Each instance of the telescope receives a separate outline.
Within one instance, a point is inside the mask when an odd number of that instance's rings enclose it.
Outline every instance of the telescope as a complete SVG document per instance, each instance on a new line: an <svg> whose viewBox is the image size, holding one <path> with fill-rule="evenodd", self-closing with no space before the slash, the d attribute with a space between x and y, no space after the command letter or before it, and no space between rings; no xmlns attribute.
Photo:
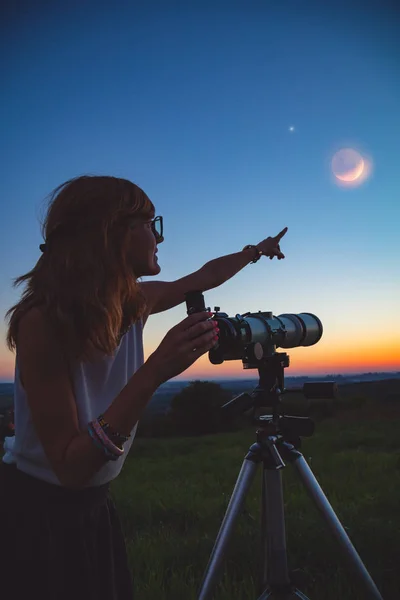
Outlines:
<svg viewBox="0 0 400 600"><path fill-rule="evenodd" d="M230 317L225 313L220 311L220 307L215 307L213 319L217 321L220 332L217 345L209 351L209 361L215 365L221 364L226 360L242 360L243 369L259 369L259 385L250 393L244 392L222 406L227 415L247 411L253 407L253 417L257 421L256 409L262 407L271 407L273 420L284 413L282 396L288 392L301 394L308 400L319 398L324 399L334 398L338 392L336 382L309 382L298 388L285 389L284 380L284 368L289 367L289 356L285 353L277 352L277 348L290 348L315 345L321 338L323 333L323 326L318 317L311 313L285 314L275 316L269 311L248 312ZM205 305L204 296L200 290L186 293L187 314L202 311L211 311ZM291 422L291 428L295 427L300 435L311 435L314 429L314 423L309 418L285 417L285 427ZM301 440L297 437L298 445ZM279 426L283 426L282 419Z"/></svg>
<svg viewBox="0 0 400 600"><path fill-rule="evenodd" d="M244 369L258 369L259 383L251 393L242 393L221 407L228 414L253 409L253 421L257 423L256 442L251 445L245 457L209 560L197 600L211 600L221 574L222 566L232 535L235 523L243 510L244 503L256 473L258 465L262 465L261 534L262 545L258 600L310 600L295 585L299 582L289 571L287 558L284 508L281 472L287 462L295 468L306 490L320 513L332 536L337 540L342 554L352 575L356 577L363 589L363 597L373 600L384 600L306 461L299 450L302 436L311 436L314 431L314 423L309 417L286 415L282 397L287 392L301 393L308 399L314 398L329 399L337 395L337 384L333 381L305 383L302 388L284 389L284 368L289 366L289 356L284 352L277 352L277 348L285 349L316 344L322 338L323 330L321 321L313 313L285 314L275 316L270 312L248 312L230 317L216 306L213 319L217 321L220 332L217 345L209 351L209 361L215 365L221 364L226 360L242 360ZM204 297L201 291L186 292L187 315L211 309L205 307ZM259 414L267 406L272 414Z"/></svg>
<svg viewBox="0 0 400 600"><path fill-rule="evenodd" d="M213 319L217 321L220 330L218 343L209 353L209 359L212 364L220 364L227 360L242 360L244 369L256 367L263 357L272 356L278 347L287 349L302 346L310 346L315 344L321 339L323 331L322 324L318 317L310 313L290 314L282 314L276 317L270 312L259 311L254 313L249 312L230 317L225 313L220 311L220 307L215 307ZM207 310L202 292L196 291L186 294L188 306L188 314Z"/></svg>

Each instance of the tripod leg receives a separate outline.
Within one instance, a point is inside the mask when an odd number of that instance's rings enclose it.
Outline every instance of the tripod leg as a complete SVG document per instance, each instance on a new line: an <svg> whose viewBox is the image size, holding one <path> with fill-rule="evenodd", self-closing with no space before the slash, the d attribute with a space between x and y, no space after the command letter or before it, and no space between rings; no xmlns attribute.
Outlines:
<svg viewBox="0 0 400 600"><path fill-rule="evenodd" d="M280 469L269 469L264 466L263 473L263 508L262 512L263 552L263 574L262 589L264 589L269 581L271 588L278 586L281 588L290 587L287 559L284 506L281 471Z"/></svg>
<svg viewBox="0 0 400 600"><path fill-rule="evenodd" d="M259 463L245 457L229 503L209 560L199 593L198 600L208 600L211 596L217 581L227 547L229 543L235 522L242 508L243 503L254 478L258 464Z"/></svg>
<svg viewBox="0 0 400 600"><path fill-rule="evenodd" d="M329 528L339 543L340 546L343 551L349 566L358 578L367 595L370 600L383 600L379 591L367 570L335 513L306 461L300 452L296 452L296 456L294 461L292 461L305 487Z"/></svg>

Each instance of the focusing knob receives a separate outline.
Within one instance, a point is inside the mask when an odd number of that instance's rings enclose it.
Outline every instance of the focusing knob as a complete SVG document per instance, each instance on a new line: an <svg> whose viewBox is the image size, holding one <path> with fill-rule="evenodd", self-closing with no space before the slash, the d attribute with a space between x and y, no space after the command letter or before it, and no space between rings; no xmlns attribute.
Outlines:
<svg viewBox="0 0 400 600"><path fill-rule="evenodd" d="M263 348L260 342L256 342L252 344L247 345L246 352L247 359L251 362L255 361L259 361L262 359L264 352L263 353Z"/></svg>

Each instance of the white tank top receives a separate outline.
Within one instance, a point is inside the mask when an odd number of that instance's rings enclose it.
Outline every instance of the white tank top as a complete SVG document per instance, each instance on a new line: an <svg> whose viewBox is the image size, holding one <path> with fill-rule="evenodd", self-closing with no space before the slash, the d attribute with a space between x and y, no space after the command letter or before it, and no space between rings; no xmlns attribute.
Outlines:
<svg viewBox="0 0 400 600"><path fill-rule="evenodd" d="M107 409L135 372L144 363L143 342L143 329L142 320L138 320L123 337L113 356L106 356L89 363L79 363L73 373L73 383L80 429L84 431L90 421L96 418ZM41 480L58 485L60 482L52 469L33 425L25 391L21 383L20 378L17 352L15 367L14 400L15 438L8 438L14 442L7 444L7 458L5 462L15 463L18 469ZM102 485L114 479L120 472L133 441L137 427L136 423L129 439L124 445L124 454L115 461L107 461L85 486L86 487Z"/></svg>

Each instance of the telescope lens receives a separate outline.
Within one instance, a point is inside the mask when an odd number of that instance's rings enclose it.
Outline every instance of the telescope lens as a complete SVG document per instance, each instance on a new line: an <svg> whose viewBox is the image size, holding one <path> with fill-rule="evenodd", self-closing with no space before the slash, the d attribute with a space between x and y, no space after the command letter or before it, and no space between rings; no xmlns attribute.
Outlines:
<svg viewBox="0 0 400 600"><path fill-rule="evenodd" d="M284 340L279 342L279 347L286 348L291 348L299 346L310 346L315 344L322 338L323 329L321 321L314 315L310 313L302 313L298 314L283 314L278 317L285 329L286 333Z"/></svg>
<svg viewBox="0 0 400 600"><path fill-rule="evenodd" d="M251 362L260 360L253 352L257 344L262 346L262 351L264 358L275 353L275 348L292 348L302 346L310 346L316 344L322 337L323 329L321 321L314 315L309 313L273 315L272 312L260 312L256 313L248 313L234 317L229 317L224 312L216 315L220 332L218 346L209 352L210 363L220 364L225 360L236 360L241 358Z"/></svg>

